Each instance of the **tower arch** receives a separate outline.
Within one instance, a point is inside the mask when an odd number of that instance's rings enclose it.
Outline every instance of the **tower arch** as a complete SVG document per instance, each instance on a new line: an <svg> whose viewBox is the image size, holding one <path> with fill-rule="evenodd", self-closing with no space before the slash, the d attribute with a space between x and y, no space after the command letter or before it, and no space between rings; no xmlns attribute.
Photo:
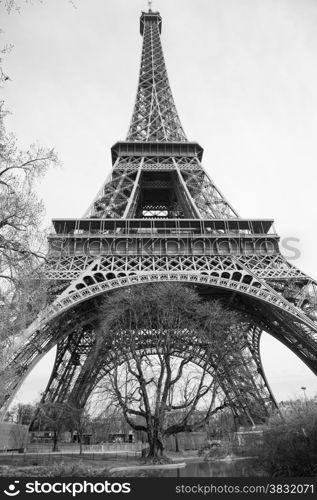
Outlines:
<svg viewBox="0 0 317 500"><path fill-rule="evenodd" d="M141 14L140 32L143 39L142 54L136 100L126 140L117 142L111 149L112 172L81 219L53 219L54 232L48 237L49 247L46 269L47 280L67 280L68 286L35 320L22 335L22 343L7 366L11 376L1 403L3 415L17 389L42 356L54 345L58 345L56 361L44 398L54 401L68 398L82 377L89 376L82 353L91 347L99 297L121 287L136 286L149 282L176 281L198 286L209 293L222 297L254 319L247 340L254 367L249 374L249 382L267 387L263 394L259 391L258 401L273 400L261 364L259 340L263 330L275 336L291 349L317 374L317 283L286 261L279 251L279 238L270 219L241 218L212 180L202 165L203 149L199 144L188 140L178 115L170 86L161 43L162 21L160 14L151 10ZM224 380L224 386L230 386L229 380Z"/></svg>

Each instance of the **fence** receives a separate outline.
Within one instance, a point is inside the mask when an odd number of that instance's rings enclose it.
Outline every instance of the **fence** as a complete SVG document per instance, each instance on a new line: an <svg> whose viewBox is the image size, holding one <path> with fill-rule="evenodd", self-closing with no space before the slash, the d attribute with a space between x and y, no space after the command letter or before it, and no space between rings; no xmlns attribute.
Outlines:
<svg viewBox="0 0 317 500"><path fill-rule="evenodd" d="M41 444L29 445L26 451L22 453L15 451L0 453L0 465L46 465L58 462L71 462L82 461L82 462L118 460L135 460L135 458L142 456L142 451L147 445L143 443L121 443L115 444L110 443L95 445L83 445L82 455L79 452L79 445L68 443L59 443L59 452L52 452L52 445Z"/></svg>
<svg viewBox="0 0 317 500"><path fill-rule="evenodd" d="M86 453L88 452L93 453L108 453L115 452L113 453L128 452L140 452L147 445L140 442L135 443L103 443L87 445L83 444L82 447L82 451ZM48 442L42 443L28 443L26 451L30 453L48 453L52 451L52 439ZM77 443L59 442L58 445L59 451L63 453L79 453L80 449L80 445Z"/></svg>

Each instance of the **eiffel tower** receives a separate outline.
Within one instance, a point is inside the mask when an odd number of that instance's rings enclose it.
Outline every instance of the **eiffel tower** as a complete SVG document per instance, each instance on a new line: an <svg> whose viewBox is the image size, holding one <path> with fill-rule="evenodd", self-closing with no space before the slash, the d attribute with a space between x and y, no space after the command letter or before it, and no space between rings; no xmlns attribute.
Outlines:
<svg viewBox="0 0 317 500"><path fill-rule="evenodd" d="M120 346L104 351L92 368L91 360L101 297L113 290L122 287L138 287L141 283L172 281L183 282L196 287L202 293L222 300L231 307L243 312L248 319L249 328L239 355L243 363L231 363L230 370L222 375L221 385L235 416L242 422L257 423L275 402L262 367L259 346L262 332L267 332L293 351L313 372L317 374L316 282L285 260L279 250L279 238L273 227L273 220L241 218L216 186L202 166L203 149L198 143L188 141L177 112L170 87L161 44L162 18L150 8L140 16L140 32L143 38L142 58L136 100L126 140L117 142L111 149L113 167L109 177L82 219L53 219L54 231L49 237L47 276L58 290L53 301L28 328L24 334L24 344L8 367L12 374L1 404L3 415L23 382L40 359L53 347L57 346L56 360L43 399L47 401L72 401L82 407L98 383L120 358ZM186 339L178 347L180 357L186 352ZM197 346L197 365L204 357L204 352Z"/></svg>

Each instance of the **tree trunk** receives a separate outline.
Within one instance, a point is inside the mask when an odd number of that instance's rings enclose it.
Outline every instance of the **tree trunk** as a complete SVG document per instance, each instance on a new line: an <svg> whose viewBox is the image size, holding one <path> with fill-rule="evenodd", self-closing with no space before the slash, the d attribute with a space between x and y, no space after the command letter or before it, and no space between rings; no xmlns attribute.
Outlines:
<svg viewBox="0 0 317 500"><path fill-rule="evenodd" d="M179 452L180 450L178 436L178 434L174 434L175 444L175 452Z"/></svg>
<svg viewBox="0 0 317 500"><path fill-rule="evenodd" d="M153 433L153 431L148 433L149 450L148 454L148 458L158 459L159 458L163 456L164 456L164 451L165 449L163 437L159 431L155 429Z"/></svg>
<svg viewBox="0 0 317 500"><path fill-rule="evenodd" d="M82 455L83 448L82 443L82 435L79 435L78 433L79 441L79 446L80 444L79 448L80 446L79 454Z"/></svg>
<svg viewBox="0 0 317 500"><path fill-rule="evenodd" d="M57 431L54 431L53 440L53 447L52 451L54 452L58 452L59 451L58 444L58 435Z"/></svg>
<svg viewBox="0 0 317 500"><path fill-rule="evenodd" d="M153 439L151 443L149 443L149 449L148 458L158 458L162 456L163 456L164 452L164 447L163 447L161 442L156 439Z"/></svg>

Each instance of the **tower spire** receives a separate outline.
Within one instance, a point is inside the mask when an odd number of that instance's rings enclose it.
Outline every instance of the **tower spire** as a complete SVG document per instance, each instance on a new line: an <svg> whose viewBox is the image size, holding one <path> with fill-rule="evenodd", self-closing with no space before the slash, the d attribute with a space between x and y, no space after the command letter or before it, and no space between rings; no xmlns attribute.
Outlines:
<svg viewBox="0 0 317 500"><path fill-rule="evenodd" d="M142 12L140 20L140 31L143 38L142 58L136 99L131 122L127 137L127 141L168 142L186 142L187 138L181 124L176 108L169 83L160 37L162 22L162 18L158 12L152 12L152 2L149 0L149 12Z"/></svg>

